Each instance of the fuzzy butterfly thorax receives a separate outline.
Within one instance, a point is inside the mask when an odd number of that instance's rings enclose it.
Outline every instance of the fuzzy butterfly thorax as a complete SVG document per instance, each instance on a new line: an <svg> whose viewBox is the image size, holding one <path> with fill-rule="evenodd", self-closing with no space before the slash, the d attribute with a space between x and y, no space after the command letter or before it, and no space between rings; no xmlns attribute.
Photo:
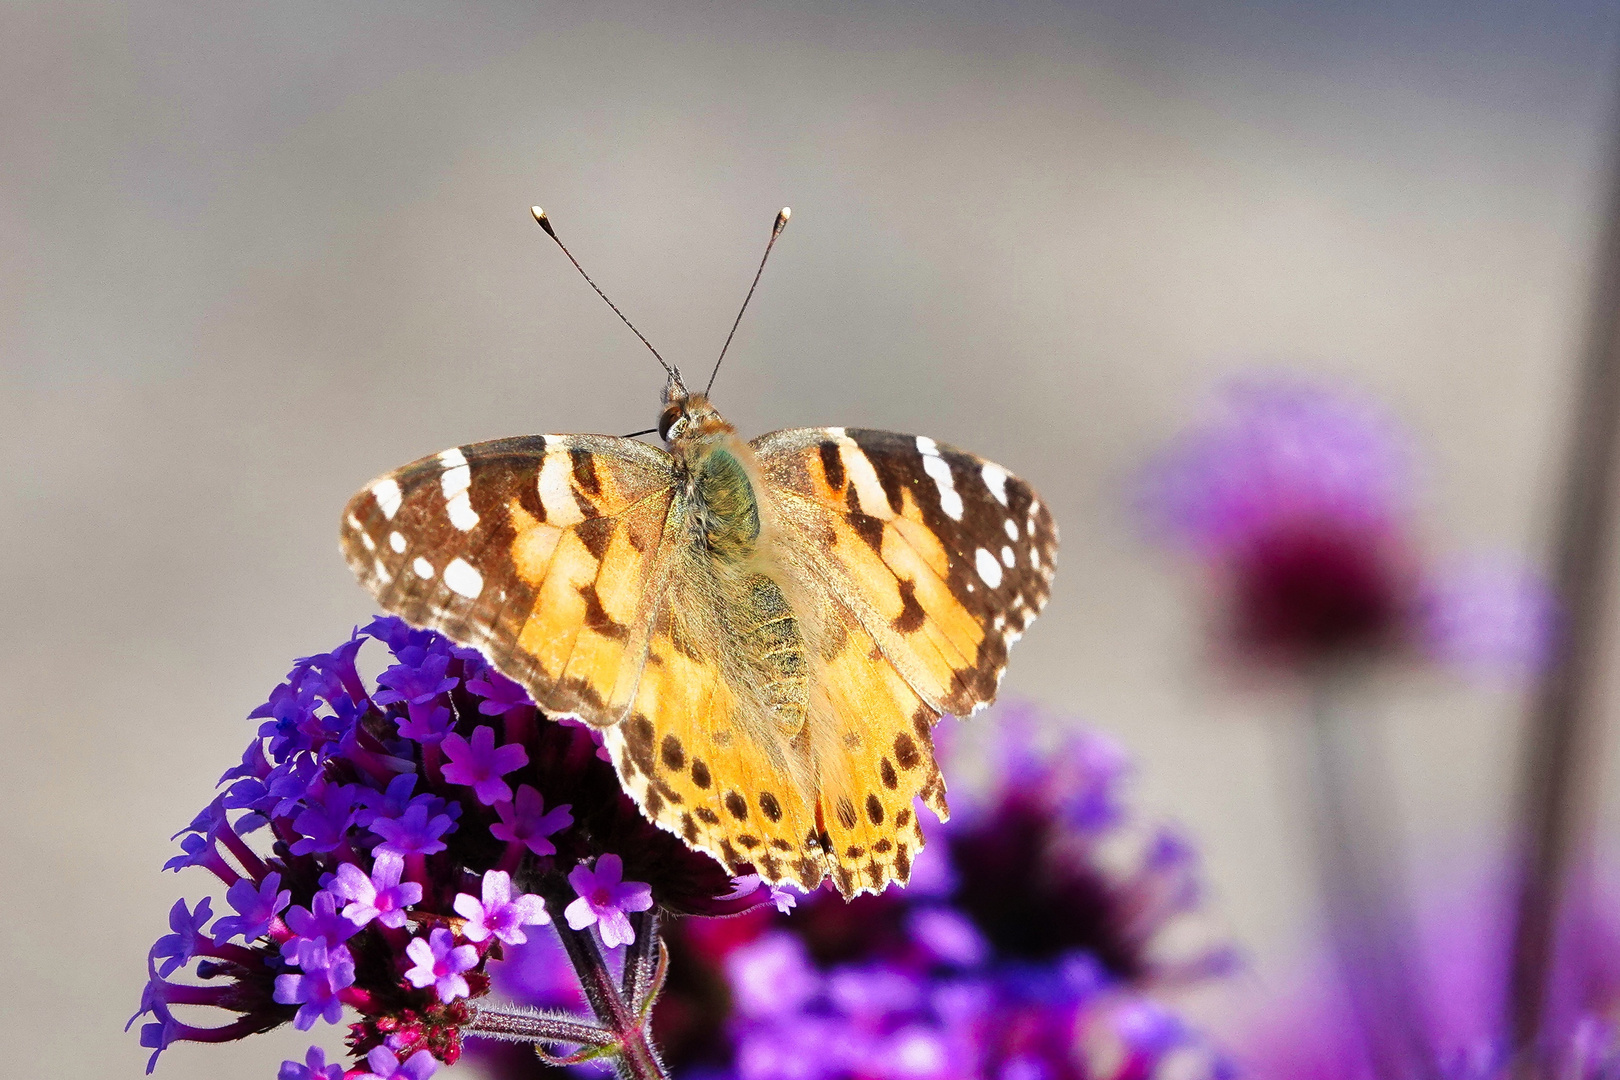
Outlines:
<svg viewBox="0 0 1620 1080"><path fill-rule="evenodd" d="M668 450L630 439L591 435L529 436L453 448L383 476L350 500L341 537L350 566L387 609L483 652L551 715L574 715L600 729L623 785L651 819L738 872L812 889L829 875L845 896L905 881L923 840L913 800L946 817L945 787L934 759L930 729L944 712L965 715L992 701L1011 646L1038 613L1049 592L1057 535L1049 512L1027 485L995 464L918 436L844 428L791 429L744 442L701 394L689 394L672 378L659 428Z"/></svg>

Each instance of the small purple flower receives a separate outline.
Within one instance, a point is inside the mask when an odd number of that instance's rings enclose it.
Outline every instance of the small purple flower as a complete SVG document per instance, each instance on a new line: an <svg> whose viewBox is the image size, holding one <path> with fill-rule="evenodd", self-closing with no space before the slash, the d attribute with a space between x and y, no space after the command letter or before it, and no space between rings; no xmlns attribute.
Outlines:
<svg viewBox="0 0 1620 1080"><path fill-rule="evenodd" d="M423 894L422 885L414 882L401 882L405 863L401 856L379 848L370 876L352 862L340 865L330 888L333 893L349 901L341 914L361 927L375 919L383 926L398 928L406 923L406 908L421 901Z"/></svg>
<svg viewBox="0 0 1620 1080"><path fill-rule="evenodd" d="M474 730L471 742L454 733L446 737L442 748L448 760L443 767L443 776L447 782L470 786L481 803L488 805L513 798L511 788L501 777L528 764L528 754L522 745L513 743L495 747L495 730L488 726L480 726Z"/></svg>
<svg viewBox="0 0 1620 1080"><path fill-rule="evenodd" d="M372 822L371 829L384 840L375 850L374 854L390 853L401 856L434 854L445 850L447 845L438 838L454 828L453 820L446 814L430 815L431 806L424 800L432 797L424 796L414 800L400 819L377 818Z"/></svg>
<svg viewBox="0 0 1620 1080"><path fill-rule="evenodd" d="M634 932L627 913L648 910L653 904L650 886L646 883L622 880L623 866L621 858L616 854L608 853L597 860L594 870L581 863L570 872L568 880L579 896L564 910L569 927L580 930L597 923L604 944L610 947L634 942Z"/></svg>
<svg viewBox="0 0 1620 1080"><path fill-rule="evenodd" d="M367 788L360 791L358 797L362 807L356 814L356 824L369 829L376 818L400 818L411 803L418 777L417 773L407 772L394 777L382 792Z"/></svg>
<svg viewBox="0 0 1620 1080"><path fill-rule="evenodd" d="M356 812L355 806L358 788L354 785L329 784L318 794L310 797L307 809L298 815L293 822L294 828L303 835L291 845L292 852L298 855L331 852L344 843L347 830L354 820Z"/></svg>
<svg viewBox="0 0 1620 1080"><path fill-rule="evenodd" d="M820 989L820 980L801 939L785 931L775 931L735 950L726 958L725 965L735 1006L745 1017L766 1017L791 1013L803 1007Z"/></svg>
<svg viewBox="0 0 1620 1080"><path fill-rule="evenodd" d="M450 708L440 705L414 705L409 705L407 718L398 724L398 733L401 737L413 740L423 745L440 744L451 731L453 720Z"/></svg>
<svg viewBox="0 0 1620 1080"><path fill-rule="evenodd" d="M277 975L275 982L275 1000L283 1004L301 1005L294 1020L294 1027L300 1030L309 1030L319 1018L333 1024L340 1020L342 1008L341 991L355 983L355 963L347 948L340 945L329 950L325 939L300 940L294 961L304 973Z"/></svg>
<svg viewBox="0 0 1620 1080"><path fill-rule="evenodd" d="M173 932L158 939L150 953L151 960L165 959L158 971L159 976L165 978L198 954L209 950L215 942L204 929L212 917L210 899L205 897L199 902L194 910L188 910L185 899L177 900L171 909L169 917L170 928Z"/></svg>
<svg viewBox="0 0 1620 1080"><path fill-rule="evenodd" d="M453 908L468 921L461 932L470 942L482 942L493 936L508 945L524 944L527 939L522 927L526 925L541 925L551 922L540 897L526 894L513 895L510 877L505 871L492 870L485 873L482 884L482 900L465 893L457 894Z"/></svg>
<svg viewBox="0 0 1620 1080"><path fill-rule="evenodd" d="M519 787L514 801L498 801L493 806L501 821L489 828L493 836L508 843L522 843L536 856L555 855L556 847L547 837L574 824L570 806L565 804L546 811L541 793L525 783Z"/></svg>
<svg viewBox="0 0 1620 1080"><path fill-rule="evenodd" d="M441 1002L447 1003L470 994L468 983L462 974L478 964L478 951L473 945L455 946L452 932L442 927L433 930L427 940L415 938L406 947L407 956L416 964L405 973L405 978L414 986L421 988L433 986Z"/></svg>
<svg viewBox="0 0 1620 1080"><path fill-rule="evenodd" d="M284 1060L277 1075L277 1080L343 1080L344 1069L341 1063L326 1064L325 1049L312 1045L307 1052L305 1062L301 1064L290 1060Z"/></svg>
<svg viewBox="0 0 1620 1080"><path fill-rule="evenodd" d="M282 945L281 952L284 958L293 959L305 941L324 940L330 948L339 946L360 931L360 925L340 914L338 909L339 897L331 891L323 889L314 893L311 910L296 905L288 911L286 922L296 936Z"/></svg>
<svg viewBox="0 0 1620 1080"><path fill-rule="evenodd" d="M367 1064L370 1071L354 1074L351 1080L426 1080L436 1072L439 1063L427 1050L419 1050L409 1055L403 1064L393 1051L386 1047L380 1046L371 1050L367 1056Z"/></svg>
<svg viewBox="0 0 1620 1080"><path fill-rule="evenodd" d="M273 871L256 887L249 879L242 879L231 885L227 892L227 899L238 915L221 917L214 926L216 940L225 941L238 936L250 943L268 933L272 920L290 904L291 891L280 889L281 874Z"/></svg>
<svg viewBox="0 0 1620 1080"><path fill-rule="evenodd" d="M479 712L484 715L503 715L515 709L533 706L533 702L527 691L518 683L491 669L478 678L469 680L466 685L468 691L485 699L479 703Z"/></svg>
<svg viewBox="0 0 1620 1080"><path fill-rule="evenodd" d="M425 705L435 700L438 696L455 688L461 680L445 675L451 658L447 653L430 653L417 665L399 664L386 669L377 679L378 685L383 688L373 694L372 699L378 706L402 702L412 705Z"/></svg>

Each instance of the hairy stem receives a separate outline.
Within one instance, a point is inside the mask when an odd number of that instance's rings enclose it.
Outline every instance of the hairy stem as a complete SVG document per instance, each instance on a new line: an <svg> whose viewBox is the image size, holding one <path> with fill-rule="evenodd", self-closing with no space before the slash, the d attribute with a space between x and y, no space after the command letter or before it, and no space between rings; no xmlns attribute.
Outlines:
<svg viewBox="0 0 1620 1080"><path fill-rule="evenodd" d="M607 1028L578 1019L533 1011L511 1011L479 1006L470 1020L463 1025L463 1030L468 1034L520 1042L565 1044L594 1049L613 1045L614 1036Z"/></svg>
<svg viewBox="0 0 1620 1080"><path fill-rule="evenodd" d="M590 928L580 931L573 930L560 916L554 925L579 979L581 987L594 1014L609 1034L614 1047L612 1059L622 1080L669 1080L649 1036L645 1014L637 1011L635 1002L626 1000L598 940ZM633 967L638 945L658 953L657 918L636 920L637 942L631 946L626 959L627 967ZM548 909L561 915L571 899L565 887L555 887L543 893ZM631 977L627 972L624 983L630 984Z"/></svg>

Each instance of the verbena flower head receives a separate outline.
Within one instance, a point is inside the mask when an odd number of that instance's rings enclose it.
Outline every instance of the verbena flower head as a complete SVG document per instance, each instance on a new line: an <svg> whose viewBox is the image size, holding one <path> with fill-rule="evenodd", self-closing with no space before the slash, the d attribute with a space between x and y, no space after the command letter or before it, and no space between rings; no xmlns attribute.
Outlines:
<svg viewBox="0 0 1620 1080"><path fill-rule="evenodd" d="M1274 377L1237 382L1225 390L1207 421L1174 441L1145 472L1139 507L1157 538L1196 557L1212 570L1223 600L1223 638L1249 656L1294 665L1403 653L1477 665L1535 663L1549 642L1550 604L1545 590L1521 570L1475 563L1461 571L1438 571L1427 563L1416 539L1409 445L1397 426L1371 406L1319 386Z"/></svg>
<svg viewBox="0 0 1620 1080"><path fill-rule="evenodd" d="M1175 832L1137 823L1120 798L1128 763L1117 746L1098 733L1073 733L1052 751L1038 748L1030 710L1003 706L986 719L1001 750L994 777L981 792L952 792L957 811L949 824L934 827L908 887L846 901L828 889L722 920L679 920L667 929L671 976L653 1014L654 1031L674 1075L739 1080L977 1080L982 1077L1081 1080L1146 1077L1174 1064L1189 1076L1224 1076L1223 1062L1173 1011L1147 994L1215 977L1230 967L1233 955L1219 946L1177 951L1166 930L1198 915L1197 855ZM574 999L556 941L539 932L492 971L498 991L541 1007L568 1007Z"/></svg>
<svg viewBox="0 0 1620 1080"><path fill-rule="evenodd" d="M1413 1072L1451 1080L1508 1080L1510 1073L1507 994L1513 899L1505 877L1471 888L1430 892L1419 910L1415 961L1410 972L1419 1010L1418 1025L1434 1060L1414 1063ZM1574 1080L1614 1080L1620 1076L1620 892L1612 883L1578 875L1564 909L1550 972L1545 1024L1535 1047L1539 1075ZM1324 954L1284 979L1278 992L1251 1002L1234 1043L1244 1074L1254 1080L1375 1080L1369 1041L1380 1036L1370 1025L1392 1029L1398 1019L1381 1012L1359 1016L1342 987L1333 963Z"/></svg>
<svg viewBox="0 0 1620 1080"><path fill-rule="evenodd" d="M653 907L687 914L726 914L771 902L770 889L739 890L721 865L646 821L622 789L589 728L546 720L516 685L496 674L477 653L392 618L379 618L332 652L303 658L252 717L262 722L240 761L221 777L222 792L183 830L171 869L202 867L224 882L231 911L216 918L209 900L174 905L169 932L152 947L140 1009L142 1042L158 1056L176 1041L223 1042L290 1023L302 1030L353 1015L348 1041L357 1061L348 1075L422 1079L461 1053L462 1032L489 989L488 964L561 912L548 912L540 896L572 898L571 874L591 877L590 908L610 943L628 943L636 933L625 914ZM328 1079L344 1070L313 1049L303 1064L285 1062L283 1077ZM375 688L368 688L355 663L366 643L384 655ZM209 1009L235 1018L209 1025Z"/></svg>

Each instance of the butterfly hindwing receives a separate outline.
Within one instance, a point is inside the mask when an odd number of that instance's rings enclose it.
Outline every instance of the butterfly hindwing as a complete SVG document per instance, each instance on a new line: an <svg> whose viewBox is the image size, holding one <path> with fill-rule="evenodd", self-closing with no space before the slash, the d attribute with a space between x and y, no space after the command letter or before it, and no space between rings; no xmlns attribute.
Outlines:
<svg viewBox="0 0 1620 1080"><path fill-rule="evenodd" d="M542 708L606 725L616 718L615 697L627 698L645 650L652 598L674 494L671 464L664 451L633 440L573 435L504 439L445 450L381 477L350 500L340 539L350 567L387 610L485 652L501 671L526 686Z"/></svg>

